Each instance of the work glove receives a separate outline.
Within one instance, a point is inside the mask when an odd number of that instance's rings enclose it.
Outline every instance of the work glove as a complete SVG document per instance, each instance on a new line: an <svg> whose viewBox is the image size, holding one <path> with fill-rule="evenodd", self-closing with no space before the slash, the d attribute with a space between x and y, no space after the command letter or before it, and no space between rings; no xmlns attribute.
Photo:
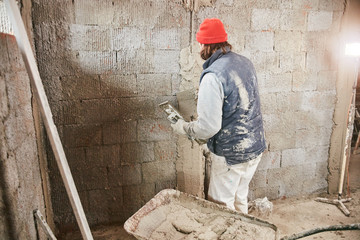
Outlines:
<svg viewBox="0 0 360 240"><path fill-rule="evenodd" d="M187 135L184 129L184 128L188 123L186 122L182 119L178 119L176 123L172 124L171 125L172 128L175 133L183 135Z"/></svg>

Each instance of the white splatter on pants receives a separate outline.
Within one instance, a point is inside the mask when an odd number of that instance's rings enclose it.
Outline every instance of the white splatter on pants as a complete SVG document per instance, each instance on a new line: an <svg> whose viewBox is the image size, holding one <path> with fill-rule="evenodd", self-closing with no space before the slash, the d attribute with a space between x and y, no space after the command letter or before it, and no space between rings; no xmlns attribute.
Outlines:
<svg viewBox="0 0 360 240"><path fill-rule="evenodd" d="M248 214L248 198L249 184L252 178L261 159L262 153L256 158L247 162L234 165L227 165L224 157L218 156L213 154L211 155L212 161L208 194L208 198L209 200L220 204L225 205L229 208L235 210Z"/></svg>

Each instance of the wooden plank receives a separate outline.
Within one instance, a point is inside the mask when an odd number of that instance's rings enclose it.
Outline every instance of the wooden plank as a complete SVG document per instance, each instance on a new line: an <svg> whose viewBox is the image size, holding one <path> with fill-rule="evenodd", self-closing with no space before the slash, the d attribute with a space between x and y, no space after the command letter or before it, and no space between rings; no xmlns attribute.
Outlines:
<svg viewBox="0 0 360 240"><path fill-rule="evenodd" d="M57 240L57 239L53 233L51 229L45 220L43 216L39 210L37 208L34 212L34 215L35 217L38 221L45 232L47 236L50 240Z"/></svg>
<svg viewBox="0 0 360 240"><path fill-rule="evenodd" d="M75 185L73 179L63 148L58 132L53 120L51 110L48 101L40 76L27 34L21 17L20 12L15 0L5 0L5 5L15 33L16 40L23 58L30 79L35 90L35 95L38 102L41 113L54 154L71 204L78 224L81 232L84 239L89 240L93 239L78 193Z"/></svg>

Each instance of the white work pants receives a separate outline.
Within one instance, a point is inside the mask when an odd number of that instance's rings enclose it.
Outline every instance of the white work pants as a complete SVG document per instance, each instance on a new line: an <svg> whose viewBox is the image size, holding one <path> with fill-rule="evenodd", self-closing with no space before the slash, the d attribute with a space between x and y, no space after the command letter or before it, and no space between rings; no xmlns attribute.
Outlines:
<svg viewBox="0 0 360 240"><path fill-rule="evenodd" d="M234 165L227 165L224 157L219 156L212 154L211 156L212 160L208 197L209 200L226 206L231 209L240 211L244 213L248 213L248 198L249 184L252 178L261 159L262 153L256 158L247 162Z"/></svg>

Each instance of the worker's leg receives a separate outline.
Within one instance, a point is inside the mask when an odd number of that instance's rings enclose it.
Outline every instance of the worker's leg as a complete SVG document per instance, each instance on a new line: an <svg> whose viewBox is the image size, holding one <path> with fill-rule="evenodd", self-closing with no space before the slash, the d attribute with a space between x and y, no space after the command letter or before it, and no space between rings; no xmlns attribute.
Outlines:
<svg viewBox="0 0 360 240"><path fill-rule="evenodd" d="M234 210L235 210L234 204L235 198L235 194L237 190L237 186L239 185L239 176L238 172L233 170L230 166L227 165L224 157L218 156L214 154L211 154L212 163L211 166L210 180L208 194L208 198L209 200L226 206Z"/></svg>
<svg viewBox="0 0 360 240"><path fill-rule="evenodd" d="M262 154L261 153L258 157L248 162L239 164L237 165L241 165L240 168L242 168L242 173L236 193L235 202L235 209L244 213L248 213L248 198L249 184L252 178L261 159Z"/></svg>

